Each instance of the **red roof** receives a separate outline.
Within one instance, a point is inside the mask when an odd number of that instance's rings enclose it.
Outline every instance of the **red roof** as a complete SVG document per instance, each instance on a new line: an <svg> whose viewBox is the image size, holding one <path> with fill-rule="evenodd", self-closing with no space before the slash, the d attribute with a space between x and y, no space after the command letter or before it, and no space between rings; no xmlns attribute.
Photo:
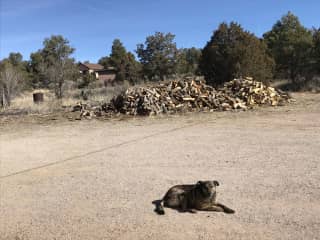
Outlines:
<svg viewBox="0 0 320 240"><path fill-rule="evenodd" d="M96 70L102 70L105 68L103 66L99 64L87 63L80 63L85 66L89 69Z"/></svg>

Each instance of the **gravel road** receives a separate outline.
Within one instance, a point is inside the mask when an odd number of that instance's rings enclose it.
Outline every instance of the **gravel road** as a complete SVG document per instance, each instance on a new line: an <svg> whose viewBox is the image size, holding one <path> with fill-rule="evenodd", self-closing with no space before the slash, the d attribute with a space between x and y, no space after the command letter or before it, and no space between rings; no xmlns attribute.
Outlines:
<svg viewBox="0 0 320 240"><path fill-rule="evenodd" d="M234 113L189 114L182 116L140 118L125 120L65 122L50 124L12 124L1 127L0 140L0 185L0 239L26 240L71 239L208 239L320 239L320 95L297 94L297 104L276 108L264 108L258 111ZM194 183L199 180L219 180L218 200L237 211L232 215L214 212L182 213L167 208L165 216L157 216L151 201L161 198L170 186L183 183Z"/></svg>

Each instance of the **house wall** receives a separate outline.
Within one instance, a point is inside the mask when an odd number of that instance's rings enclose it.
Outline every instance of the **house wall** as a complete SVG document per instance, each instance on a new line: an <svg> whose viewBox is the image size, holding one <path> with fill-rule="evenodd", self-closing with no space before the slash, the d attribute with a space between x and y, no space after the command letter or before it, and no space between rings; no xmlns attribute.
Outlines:
<svg viewBox="0 0 320 240"><path fill-rule="evenodd" d="M90 69L86 66L82 64L79 64L79 69L80 73L84 74L88 73L90 74L94 73L97 80L102 84L106 86L112 84L113 84L114 80L115 80L116 74L115 70L106 69L104 70L96 70Z"/></svg>
<svg viewBox="0 0 320 240"><path fill-rule="evenodd" d="M105 86L109 85L113 85L113 84L115 80L116 74L114 73L100 73L98 79L98 81L102 83Z"/></svg>

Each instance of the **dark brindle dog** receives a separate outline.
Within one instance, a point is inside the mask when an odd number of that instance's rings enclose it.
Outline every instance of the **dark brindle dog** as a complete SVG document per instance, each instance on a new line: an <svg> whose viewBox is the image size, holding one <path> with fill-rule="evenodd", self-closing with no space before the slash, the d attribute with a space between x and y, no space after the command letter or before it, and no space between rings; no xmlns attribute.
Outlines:
<svg viewBox="0 0 320 240"><path fill-rule="evenodd" d="M189 185L178 185L171 187L165 195L162 200L156 201L154 202L156 206L155 211L162 216L165 212L163 207L161 203L163 202L164 207L172 208L184 212L188 211L194 213L198 210L203 211L213 211L229 213L234 213L235 211L229 208L222 204L216 202L216 195L217 197L216 187L219 186L218 181L200 181L195 184Z"/></svg>

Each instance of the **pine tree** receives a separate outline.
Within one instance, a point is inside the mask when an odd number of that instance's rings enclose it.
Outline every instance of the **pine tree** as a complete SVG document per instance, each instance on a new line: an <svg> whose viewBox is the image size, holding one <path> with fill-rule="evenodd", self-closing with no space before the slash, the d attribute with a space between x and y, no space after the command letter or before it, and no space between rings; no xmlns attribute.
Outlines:
<svg viewBox="0 0 320 240"><path fill-rule="evenodd" d="M259 39L251 33L245 30L238 24L232 21L229 25L225 23L220 24L218 28L213 35L202 51L202 55L200 61L200 70L205 77L208 83L214 85L219 85L236 77L245 76L250 76L260 80L266 82L272 77L273 59L268 56L266 52L267 48L263 41Z"/></svg>
<svg viewBox="0 0 320 240"><path fill-rule="evenodd" d="M304 27L300 22L297 16L293 15L291 12L289 12L273 25L272 30L264 34L264 39L268 46L270 53L273 57L275 59L277 76L286 77L290 78L293 82L297 81L299 76L301 76L310 65L310 59L312 47L312 35L311 31Z"/></svg>
<svg viewBox="0 0 320 240"><path fill-rule="evenodd" d="M177 49L176 44L174 41L174 35L170 33L165 34L157 31L154 35L146 37L145 44L138 44L136 52L139 58L142 65L143 70L143 74L150 80L154 80L158 79L163 80L164 78L176 73L177 67Z"/></svg>

